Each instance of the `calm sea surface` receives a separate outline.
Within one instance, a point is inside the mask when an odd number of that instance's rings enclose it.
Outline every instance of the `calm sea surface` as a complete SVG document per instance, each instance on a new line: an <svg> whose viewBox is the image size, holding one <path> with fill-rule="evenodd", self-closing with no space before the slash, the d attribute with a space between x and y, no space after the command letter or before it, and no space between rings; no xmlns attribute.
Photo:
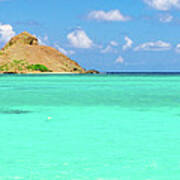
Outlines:
<svg viewBox="0 0 180 180"><path fill-rule="evenodd" d="M34 75L30 76L26 75L8 75L0 76L0 180L93 180L180 180L180 75L135 75L93 75L89 76L79 75L56 75L42 76Z"/></svg>

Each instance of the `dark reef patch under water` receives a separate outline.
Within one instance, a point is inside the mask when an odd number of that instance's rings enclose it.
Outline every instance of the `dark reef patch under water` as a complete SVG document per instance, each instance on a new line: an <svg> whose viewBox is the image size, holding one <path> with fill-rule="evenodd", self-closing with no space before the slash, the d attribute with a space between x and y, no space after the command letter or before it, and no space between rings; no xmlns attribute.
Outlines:
<svg viewBox="0 0 180 180"><path fill-rule="evenodd" d="M0 114L25 114L32 113L32 111L22 110L0 110Z"/></svg>

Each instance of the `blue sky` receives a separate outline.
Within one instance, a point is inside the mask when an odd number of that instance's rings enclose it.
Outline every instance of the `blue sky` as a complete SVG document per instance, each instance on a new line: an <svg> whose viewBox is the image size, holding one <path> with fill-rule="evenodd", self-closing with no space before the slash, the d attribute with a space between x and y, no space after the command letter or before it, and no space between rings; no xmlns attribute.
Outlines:
<svg viewBox="0 0 180 180"><path fill-rule="evenodd" d="M37 36L42 44L53 46L87 69L96 69L102 71L180 71L180 0L104 0L100 1L94 0L73 0L69 1L65 0L0 0L0 48L13 36L24 31L27 31Z"/></svg>

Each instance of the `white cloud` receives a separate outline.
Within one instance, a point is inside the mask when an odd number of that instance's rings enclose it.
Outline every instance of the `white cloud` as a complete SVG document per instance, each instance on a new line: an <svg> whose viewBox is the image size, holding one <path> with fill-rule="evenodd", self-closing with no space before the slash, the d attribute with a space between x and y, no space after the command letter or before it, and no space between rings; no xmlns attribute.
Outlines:
<svg viewBox="0 0 180 180"><path fill-rule="evenodd" d="M117 53L117 50L113 47L117 47L118 45L119 44L115 41L110 41L110 42L107 46L107 47L101 50L101 53Z"/></svg>
<svg viewBox="0 0 180 180"><path fill-rule="evenodd" d="M115 41L111 41L110 44L112 46L118 46L118 43Z"/></svg>
<svg viewBox="0 0 180 180"><path fill-rule="evenodd" d="M161 41L158 41L154 42L150 42L144 43L138 46L133 50L137 51L163 51L171 49L171 44Z"/></svg>
<svg viewBox="0 0 180 180"><path fill-rule="evenodd" d="M75 54L75 52L71 50L66 50L58 45L59 44L55 44L55 48L61 52L62 54L67 55L71 55Z"/></svg>
<svg viewBox="0 0 180 180"><path fill-rule="evenodd" d="M106 12L102 10L98 10L100 11L93 11L88 14L88 18L91 19L102 21L120 21L124 22L130 20L130 17L126 16L125 16L118 10L113 10Z"/></svg>
<svg viewBox="0 0 180 180"><path fill-rule="evenodd" d="M121 56L120 56L116 59L115 63L122 63L120 64L124 63L124 58Z"/></svg>
<svg viewBox="0 0 180 180"><path fill-rule="evenodd" d="M126 43L123 47L123 50L126 50L132 47L133 42L130 38L126 36L125 39Z"/></svg>
<svg viewBox="0 0 180 180"><path fill-rule="evenodd" d="M172 22L174 17L171 15L166 15L168 14L164 15L161 15L159 19L161 21L159 22L167 23Z"/></svg>
<svg viewBox="0 0 180 180"><path fill-rule="evenodd" d="M180 44L177 44L176 47L176 49L175 49L177 53L180 53Z"/></svg>
<svg viewBox="0 0 180 180"><path fill-rule="evenodd" d="M150 6L158 10L166 11L172 8L180 8L180 0L144 0L145 2L146 3Z"/></svg>
<svg viewBox="0 0 180 180"><path fill-rule="evenodd" d="M43 37L39 37L41 36L37 37L35 34L34 37L35 35L38 39L38 41L40 45L47 45L48 40L48 36L46 35Z"/></svg>
<svg viewBox="0 0 180 180"><path fill-rule="evenodd" d="M67 38L72 46L76 48L84 48L88 49L89 48L93 48L91 47L95 44L93 42L82 29L77 29L79 30L76 30L72 32L67 35Z"/></svg>
<svg viewBox="0 0 180 180"><path fill-rule="evenodd" d="M101 53L105 53L103 54L113 52L113 47L109 45L107 47L101 50Z"/></svg>
<svg viewBox="0 0 180 180"><path fill-rule="evenodd" d="M8 24L0 24L0 42L5 43L9 41L13 36L15 36L16 33L14 31L12 26Z"/></svg>

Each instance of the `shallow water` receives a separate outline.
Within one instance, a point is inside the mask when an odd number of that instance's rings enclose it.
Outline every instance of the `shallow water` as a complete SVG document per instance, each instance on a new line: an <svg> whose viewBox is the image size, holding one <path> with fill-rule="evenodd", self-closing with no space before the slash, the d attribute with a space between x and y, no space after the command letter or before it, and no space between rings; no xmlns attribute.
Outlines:
<svg viewBox="0 0 180 180"><path fill-rule="evenodd" d="M176 75L171 76L145 75L92 75L90 76L78 75L2 75L0 80L0 180L13 180L17 179L34 180L131 180L180 180L180 175L180 76Z"/></svg>

